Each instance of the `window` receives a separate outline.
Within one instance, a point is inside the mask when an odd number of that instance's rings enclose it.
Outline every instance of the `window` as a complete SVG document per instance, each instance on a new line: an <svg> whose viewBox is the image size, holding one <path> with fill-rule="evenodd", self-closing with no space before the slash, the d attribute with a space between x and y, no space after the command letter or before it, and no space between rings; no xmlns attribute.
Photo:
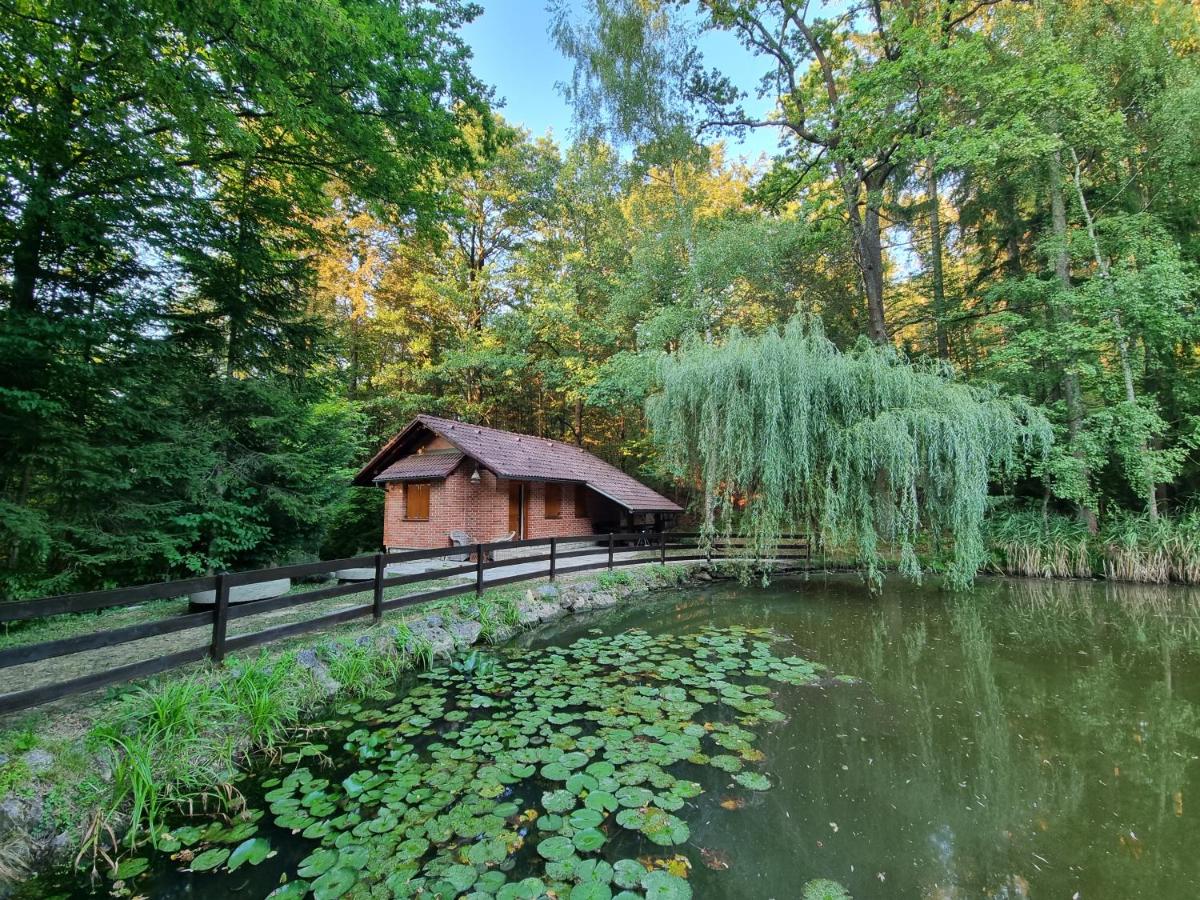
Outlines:
<svg viewBox="0 0 1200 900"><path fill-rule="evenodd" d="M588 516L587 503L587 487L583 484L577 484L574 488L574 514L576 518L585 518Z"/></svg>
<svg viewBox="0 0 1200 900"><path fill-rule="evenodd" d="M404 487L404 520L424 521L429 519L430 499L430 485L426 482L405 482Z"/></svg>
<svg viewBox="0 0 1200 900"><path fill-rule="evenodd" d="M545 486L545 517L548 519L558 519L561 515L562 488L560 484L553 484L547 483Z"/></svg>

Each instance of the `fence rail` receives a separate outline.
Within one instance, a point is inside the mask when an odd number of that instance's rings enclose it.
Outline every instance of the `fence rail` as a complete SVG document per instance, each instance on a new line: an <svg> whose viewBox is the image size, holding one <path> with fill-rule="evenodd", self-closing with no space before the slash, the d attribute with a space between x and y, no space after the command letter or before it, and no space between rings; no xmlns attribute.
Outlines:
<svg viewBox="0 0 1200 900"><path fill-rule="evenodd" d="M460 547L395 552L232 573L117 589L64 595L0 605L0 623L22 622L70 613L95 612L208 591L216 593L212 609L167 616L160 619L0 650L0 670L211 625L211 639L203 645L49 684L0 695L0 716L65 697L138 679L207 658L219 664L228 653L367 617L378 623L387 611L470 593L481 594L486 588L562 575L639 564L723 559L734 555L741 545L735 541L704 546L695 533L609 533L589 536L516 540ZM229 622L330 599L369 592L371 602L244 634L228 635ZM257 600L230 603L231 588L282 579L330 575L349 569L372 569L373 577ZM474 580L385 600L385 589L473 573ZM806 536L788 535L781 541L775 558L781 560L811 561L811 546ZM462 565L389 576L388 565L466 556ZM496 560L496 551L548 547L547 552ZM546 567L487 578L484 574L544 562ZM582 564L571 561L599 556ZM575 549L560 550L562 543Z"/></svg>

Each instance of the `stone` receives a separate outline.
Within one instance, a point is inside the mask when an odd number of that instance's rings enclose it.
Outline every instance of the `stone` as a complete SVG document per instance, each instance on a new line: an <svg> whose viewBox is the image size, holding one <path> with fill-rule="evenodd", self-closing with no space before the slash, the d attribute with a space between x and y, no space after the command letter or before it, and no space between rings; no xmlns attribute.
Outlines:
<svg viewBox="0 0 1200 900"><path fill-rule="evenodd" d="M592 594L588 599L588 604L587 608L604 608L613 606L617 604L618 600L617 596L610 592L605 591Z"/></svg>
<svg viewBox="0 0 1200 900"><path fill-rule="evenodd" d="M375 571L373 567L357 567L337 570L334 574L338 581L372 581L375 576Z"/></svg>
<svg viewBox="0 0 1200 900"><path fill-rule="evenodd" d="M474 644L479 638L482 631L482 627L479 622L467 620L459 620L450 624L447 629L458 646L468 646Z"/></svg>
<svg viewBox="0 0 1200 900"><path fill-rule="evenodd" d="M448 656L452 654L456 646L455 640L450 633L441 627L442 616L431 615L408 623L409 628L414 637L427 641L434 656ZM411 643L405 649L409 652L413 652L414 647ZM431 624L435 618L438 624Z"/></svg>
<svg viewBox="0 0 1200 900"><path fill-rule="evenodd" d="M298 652L296 656L297 664L308 669L315 669L322 665L314 649L307 648Z"/></svg>
<svg viewBox="0 0 1200 900"><path fill-rule="evenodd" d="M291 579L283 578L251 584L237 585L230 588L229 597L230 604L237 604L272 598L286 594L291 588ZM188 596L192 606L211 606L215 604L215 590L194 592Z"/></svg>
<svg viewBox="0 0 1200 900"><path fill-rule="evenodd" d="M556 599L560 596L561 592L557 585L550 584L540 585L536 590L536 595L541 598L548 599ZM530 594L535 593L531 591Z"/></svg>
<svg viewBox="0 0 1200 900"><path fill-rule="evenodd" d="M54 758L52 754L42 749L33 749L24 754L22 759L29 771L35 774L40 774L49 771L54 766Z"/></svg>
<svg viewBox="0 0 1200 900"><path fill-rule="evenodd" d="M340 691L342 686L340 682L333 678L326 667L322 666L313 670L312 673L314 679L322 690L327 696L331 696Z"/></svg>
<svg viewBox="0 0 1200 900"><path fill-rule="evenodd" d="M531 593L526 599L517 602L517 608L520 624L527 627L539 624L559 618L566 614L566 610L559 604L544 602L533 598Z"/></svg>

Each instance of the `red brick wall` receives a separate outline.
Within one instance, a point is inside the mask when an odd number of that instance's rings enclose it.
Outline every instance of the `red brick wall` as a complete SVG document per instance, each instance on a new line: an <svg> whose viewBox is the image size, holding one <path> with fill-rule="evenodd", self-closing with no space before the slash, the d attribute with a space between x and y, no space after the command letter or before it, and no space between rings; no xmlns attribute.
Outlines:
<svg viewBox="0 0 1200 900"><path fill-rule="evenodd" d="M479 485L471 484L470 477L475 468L470 460L465 460L449 477L430 483L429 517L427 521L408 521L404 519L404 498L403 483L387 483L384 516L384 546L388 548L435 548L449 545L449 531L466 531L472 538L485 542L503 540L508 534L508 481L482 470ZM557 519L546 519L544 512L544 483L531 482L526 484L527 504L526 537L533 538L579 536L593 533L590 517L575 517L573 486L563 485L562 516ZM589 508L596 496L589 494Z"/></svg>
<svg viewBox="0 0 1200 900"><path fill-rule="evenodd" d="M556 519L545 518L545 484L540 482L529 482L527 486L527 513L526 538L560 537L588 535L593 533L591 519L586 517L576 518L574 503L574 486L567 484L562 485L562 499L560 505L561 516Z"/></svg>

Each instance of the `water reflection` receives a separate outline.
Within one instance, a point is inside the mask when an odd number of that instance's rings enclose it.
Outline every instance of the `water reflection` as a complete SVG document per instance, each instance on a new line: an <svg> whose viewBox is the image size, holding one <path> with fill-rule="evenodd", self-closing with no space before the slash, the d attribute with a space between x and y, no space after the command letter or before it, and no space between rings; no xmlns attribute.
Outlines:
<svg viewBox="0 0 1200 900"><path fill-rule="evenodd" d="M716 587L701 594L683 592L633 611L621 609L532 642L557 641L585 628L669 630L703 622L765 624L794 639L808 655L861 679L860 683L794 690L792 719L773 731L762 747L779 785L750 810L723 810L716 791L705 796L696 840L726 853L731 869L720 874L696 867L697 897L792 897L799 878L828 877L842 881L859 897L1194 897L1200 894L1200 834L1190 797L1200 753L1200 721L1195 676L1200 660L1200 594L1176 588L994 579L966 597L890 583L881 599L870 598L851 578L780 583L770 588Z"/></svg>

